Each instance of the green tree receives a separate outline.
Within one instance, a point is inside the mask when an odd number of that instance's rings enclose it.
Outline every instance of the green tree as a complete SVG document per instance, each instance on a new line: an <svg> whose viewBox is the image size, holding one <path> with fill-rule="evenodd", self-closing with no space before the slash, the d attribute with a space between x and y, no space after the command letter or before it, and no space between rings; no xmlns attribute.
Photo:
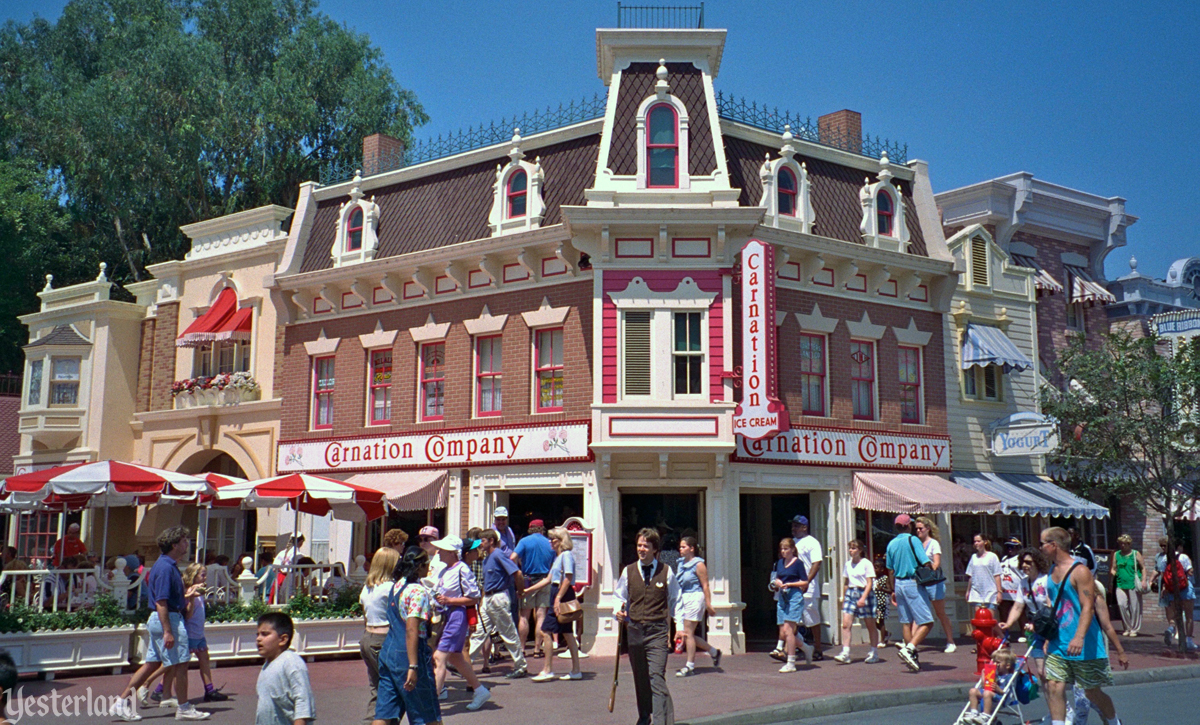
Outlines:
<svg viewBox="0 0 1200 725"><path fill-rule="evenodd" d="M1061 445L1049 458L1060 468L1066 481L1085 492L1120 497L1161 518L1169 537L1169 556L1174 560L1174 521L1193 509L1197 500L1196 480L1200 471L1200 414L1200 337L1171 350L1171 341L1158 338L1135 338L1124 331L1102 336L1102 344L1090 350L1078 337L1059 359L1064 381L1069 381L1064 392L1047 387L1043 393L1043 411L1059 422ZM1177 631L1183 633L1181 610L1177 615Z"/></svg>
<svg viewBox="0 0 1200 725"><path fill-rule="evenodd" d="M96 259L107 261L114 282L141 279L146 264L183 257L188 245L178 226L268 203L294 206L300 182L317 178L320 166L337 155L359 153L363 136L379 131L410 141L412 129L428 119L414 95L400 86L367 36L343 27L317 11L313 0L73 0L55 23L40 18L26 24L8 23L0 32L0 157L21 161L21 173L32 170L44 198L56 203L67 220L73 255L90 261L86 273L51 256L30 258L22 276L36 281L53 272L57 285L92 278ZM15 246L33 245L31 227L23 227ZM0 326L21 327L6 314ZM19 295L26 302L41 283ZM14 334L0 331L0 341Z"/></svg>

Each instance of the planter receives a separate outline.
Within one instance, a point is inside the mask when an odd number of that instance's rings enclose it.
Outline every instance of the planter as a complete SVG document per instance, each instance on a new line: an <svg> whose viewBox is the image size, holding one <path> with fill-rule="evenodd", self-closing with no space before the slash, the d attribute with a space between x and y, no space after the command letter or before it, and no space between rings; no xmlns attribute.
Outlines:
<svg viewBox="0 0 1200 725"><path fill-rule="evenodd" d="M20 672L45 674L47 680L53 679L56 673L105 668L117 674L129 663L131 647L135 638L135 626L102 629L8 633L0 634L0 646L12 655Z"/></svg>
<svg viewBox="0 0 1200 725"><path fill-rule="evenodd" d="M300 620L295 623L296 633L292 649L302 656L357 654L364 627L362 617L318 620ZM208 642L210 658L214 661L233 661L257 658L256 636L257 626L255 622L240 622L236 623L206 623L205 636ZM143 661L148 645L146 628L138 627L135 662Z"/></svg>
<svg viewBox="0 0 1200 725"><path fill-rule="evenodd" d="M176 395L174 399L174 409L180 409L211 406L223 406L236 405L242 402L255 401L260 399L262 390L250 390L242 388L228 387L222 390L210 389L206 390L198 389Z"/></svg>

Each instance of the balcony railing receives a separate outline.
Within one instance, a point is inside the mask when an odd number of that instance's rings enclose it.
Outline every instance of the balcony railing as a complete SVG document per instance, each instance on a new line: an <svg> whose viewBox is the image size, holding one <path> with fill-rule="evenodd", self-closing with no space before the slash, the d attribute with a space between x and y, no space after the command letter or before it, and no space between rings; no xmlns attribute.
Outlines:
<svg viewBox="0 0 1200 725"><path fill-rule="evenodd" d="M635 29L704 29L704 3L694 6L639 6L625 5L618 2L618 14L617 27Z"/></svg>

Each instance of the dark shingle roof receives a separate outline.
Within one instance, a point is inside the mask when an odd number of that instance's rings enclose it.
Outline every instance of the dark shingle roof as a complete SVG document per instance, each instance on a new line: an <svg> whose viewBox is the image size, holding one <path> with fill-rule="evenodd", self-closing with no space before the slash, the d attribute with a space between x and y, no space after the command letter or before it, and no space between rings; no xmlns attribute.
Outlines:
<svg viewBox="0 0 1200 725"><path fill-rule="evenodd" d="M876 176L860 170L797 154L795 160L805 164L809 174L815 220L812 233L822 236L862 244L862 235L859 228L863 209L858 195L866 176L874 183ZM768 153L773 160L779 157L778 149L727 136L724 139L731 186L742 190L739 200L741 206L756 206L762 194L762 185L759 170ZM893 178L893 182L900 190L905 206L905 216L910 235L910 244L915 255L928 256L911 194L911 183Z"/></svg>
<svg viewBox="0 0 1200 725"><path fill-rule="evenodd" d="M380 205L379 242L375 258L379 259L489 237L488 219L493 199L496 164L507 164L510 159L497 149L497 155L485 162L403 182L367 192ZM525 156L530 162L539 157L544 171L543 198L546 204L543 227L561 222L560 206L585 204L583 191L592 185L599 145L599 135L594 135L530 151ZM339 197L319 202L300 272L309 272L330 268L339 207L349 197Z"/></svg>
<svg viewBox="0 0 1200 725"><path fill-rule="evenodd" d="M26 345L24 349L50 345L77 346L89 346L92 344L82 337L69 325L59 325L54 328L52 332L33 342Z"/></svg>
<svg viewBox="0 0 1200 725"><path fill-rule="evenodd" d="M637 173L637 159L636 112L641 103L654 93L658 63L633 63L622 72L621 84L615 117L607 167L616 175L633 175ZM688 109L689 147L689 175L711 175L716 168L715 147L712 136L701 71L690 63L666 63L671 93L680 99Z"/></svg>

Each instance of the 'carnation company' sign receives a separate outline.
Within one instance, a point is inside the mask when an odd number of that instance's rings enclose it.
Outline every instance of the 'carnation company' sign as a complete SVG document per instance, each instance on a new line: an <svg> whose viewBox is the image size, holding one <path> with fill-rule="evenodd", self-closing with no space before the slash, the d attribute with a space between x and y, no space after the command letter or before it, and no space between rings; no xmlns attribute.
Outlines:
<svg viewBox="0 0 1200 725"><path fill-rule="evenodd" d="M589 456L588 426L583 424L553 426L468 430L417 435L379 436L319 441L284 442L279 444L277 469L280 473L321 470L350 470L415 467L437 465L451 466L550 461L583 460Z"/></svg>
<svg viewBox="0 0 1200 725"><path fill-rule="evenodd" d="M741 252L741 308L742 364L741 369L742 397L734 412L733 425L735 433L748 439L759 440L789 428L789 419L784 405L777 397L776 365L775 282L773 247L753 239L746 243Z"/></svg>
<svg viewBox="0 0 1200 725"><path fill-rule="evenodd" d="M835 465L920 470L950 470L950 450L948 437L923 436L910 436L858 431L796 428L762 440L753 440L738 436L735 460L818 465Z"/></svg>

